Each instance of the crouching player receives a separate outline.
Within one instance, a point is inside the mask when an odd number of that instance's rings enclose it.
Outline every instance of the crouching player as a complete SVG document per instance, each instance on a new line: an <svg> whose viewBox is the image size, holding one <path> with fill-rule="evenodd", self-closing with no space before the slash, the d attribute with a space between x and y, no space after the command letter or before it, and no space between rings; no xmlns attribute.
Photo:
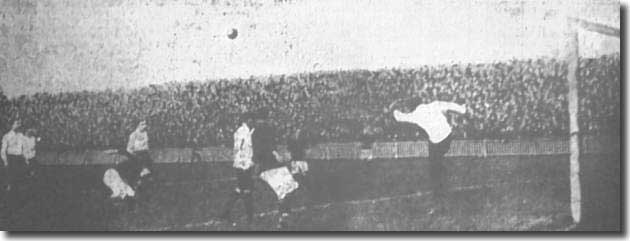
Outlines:
<svg viewBox="0 0 630 241"><path fill-rule="evenodd" d="M128 197L135 197L135 192L131 186L127 184L127 182L121 176L119 171L117 169L119 168L110 168L105 171L103 178L103 182L111 191L110 198L119 198L124 200Z"/></svg>
<svg viewBox="0 0 630 241"><path fill-rule="evenodd" d="M117 163L115 167L107 169L104 174L103 179L103 183L108 187L111 192L110 198L116 200L123 200L130 203L130 209L134 208L135 202L136 190L132 185L137 182L139 176L138 174L142 168L141 163L131 158L129 158L119 163ZM110 154L119 154L127 157L125 150L112 150L107 152Z"/></svg>
<svg viewBox="0 0 630 241"><path fill-rule="evenodd" d="M288 140L290 144L288 148L291 154L291 161L287 162L285 158L281 157L276 150L274 130L263 121L258 121L256 130L253 134L254 158L259 162L261 171L260 176L263 181L269 185L276 195L279 214L279 218L277 228L285 231L288 227L288 222L290 211L290 204L293 192L298 189L300 185L297 181L306 181L305 175L308 170L308 165L304 158L306 144L300 130L296 132L293 137Z"/></svg>

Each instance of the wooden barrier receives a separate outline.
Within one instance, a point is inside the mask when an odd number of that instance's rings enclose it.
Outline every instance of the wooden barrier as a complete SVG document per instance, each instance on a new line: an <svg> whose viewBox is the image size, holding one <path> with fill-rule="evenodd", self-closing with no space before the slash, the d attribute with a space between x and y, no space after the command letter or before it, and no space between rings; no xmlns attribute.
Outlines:
<svg viewBox="0 0 630 241"><path fill-rule="evenodd" d="M569 154L569 144L568 140L541 139L531 140L513 140L509 141L493 140L454 140L449 151L446 155L451 157L472 156L484 157L489 156L524 155L542 155ZM82 165L113 164L125 157L115 154L109 154L102 150L62 151L61 152L49 151L40 151L37 157L40 163L48 165ZM151 150L151 155L156 163L189 163L193 158L193 152L198 153L201 161L206 162L223 162L232 160L232 150L224 147L208 147L195 150L188 148L164 148ZM376 159L383 158L397 158L424 157L428 156L428 144L425 140L417 142L378 142L373 145L371 150L371 156ZM360 159L364 153L359 142L351 143L332 143L320 144L312 147L306 152L307 158L327 160ZM605 145L596 137L586 137L582 139L583 153L600 153L609 150L618 150L619 146L612 147ZM289 157L285 147L281 145L278 152L285 157Z"/></svg>

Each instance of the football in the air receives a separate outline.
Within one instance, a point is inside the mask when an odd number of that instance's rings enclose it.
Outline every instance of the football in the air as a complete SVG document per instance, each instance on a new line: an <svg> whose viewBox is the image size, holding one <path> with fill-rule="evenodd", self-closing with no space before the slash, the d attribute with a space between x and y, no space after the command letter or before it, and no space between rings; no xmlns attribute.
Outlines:
<svg viewBox="0 0 630 241"><path fill-rule="evenodd" d="M228 31L228 33L227 37L230 39L235 39L238 35L238 31L234 28L232 28L232 29Z"/></svg>

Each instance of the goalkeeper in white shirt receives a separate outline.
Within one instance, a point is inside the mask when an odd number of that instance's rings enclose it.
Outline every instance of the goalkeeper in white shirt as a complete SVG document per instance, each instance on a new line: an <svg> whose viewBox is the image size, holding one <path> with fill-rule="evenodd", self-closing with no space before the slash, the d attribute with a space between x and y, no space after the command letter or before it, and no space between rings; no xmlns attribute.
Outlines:
<svg viewBox="0 0 630 241"><path fill-rule="evenodd" d="M436 203L440 204L444 203L444 197L446 190L445 184L447 175L444 163L444 156L449 150L452 139L452 128L447 120L446 113L450 111L461 114L466 113L466 106L457 104L452 102L436 101L427 104L423 104L419 105L412 111L408 113L404 113L398 110L394 110L393 114L396 121L401 122L406 122L414 124L420 127L427 133L429 141L429 153L430 173L432 182L431 185ZM433 208L429 213L433 213Z"/></svg>

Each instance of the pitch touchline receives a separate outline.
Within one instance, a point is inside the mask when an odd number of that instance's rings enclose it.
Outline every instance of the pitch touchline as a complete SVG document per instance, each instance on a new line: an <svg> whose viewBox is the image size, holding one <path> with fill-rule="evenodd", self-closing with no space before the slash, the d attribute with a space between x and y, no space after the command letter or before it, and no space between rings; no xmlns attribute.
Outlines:
<svg viewBox="0 0 630 241"><path fill-rule="evenodd" d="M370 203L374 204L374 203L398 199L424 196L432 193L432 191L422 191L415 193L370 199L356 200L337 202L332 202L311 206L303 206L291 209L291 212L301 212L310 209L323 209L334 205L361 204ZM141 229L138 231L166 231L178 228L189 228L208 227L222 222L211 218L211 220L205 222L188 224L181 226L172 226L153 229ZM536 182L528 179L527 181L519 182L516 183L506 182L490 184L473 185L453 188L448 191L453 192L486 188L490 187L494 187L511 184L528 184ZM271 215L275 215L278 213L277 209L265 212L256 214L257 217L263 217Z"/></svg>

